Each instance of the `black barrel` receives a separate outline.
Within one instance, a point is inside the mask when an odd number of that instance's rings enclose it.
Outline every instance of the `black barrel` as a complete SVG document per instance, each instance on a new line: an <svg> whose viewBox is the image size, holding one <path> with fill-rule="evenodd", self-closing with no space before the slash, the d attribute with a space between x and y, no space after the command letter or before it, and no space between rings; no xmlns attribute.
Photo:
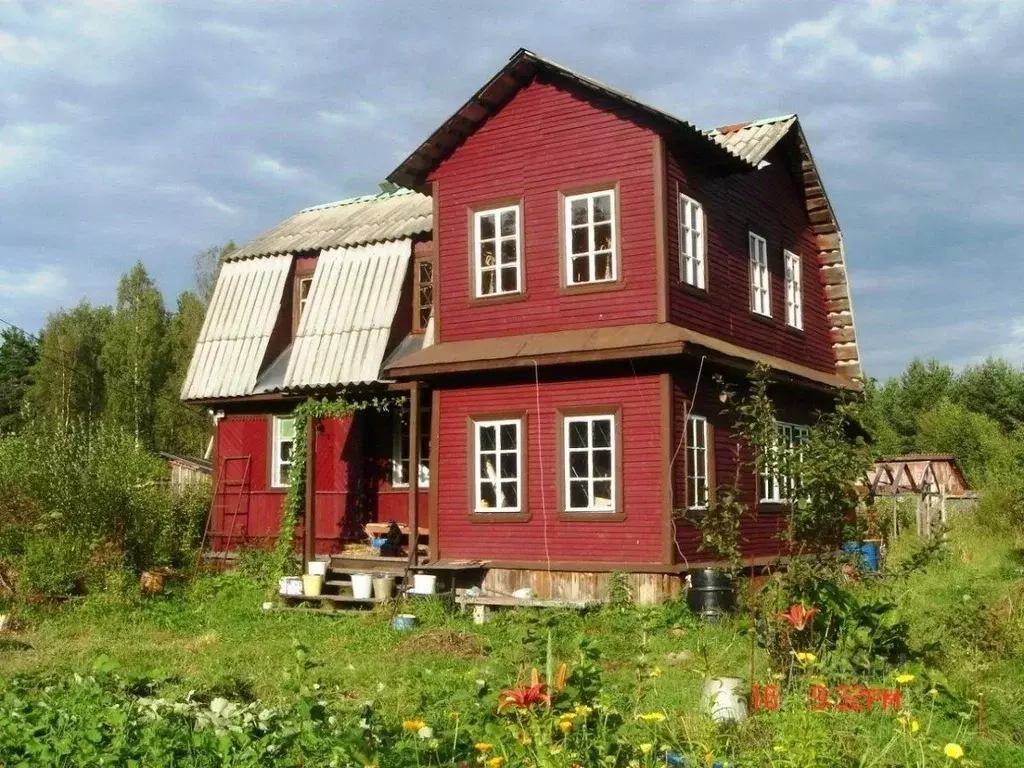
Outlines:
<svg viewBox="0 0 1024 768"><path fill-rule="evenodd" d="M709 621L716 621L722 614L732 611L736 605L731 577L723 573L712 569L703 569L690 573L690 584L687 594L687 603L691 611Z"/></svg>

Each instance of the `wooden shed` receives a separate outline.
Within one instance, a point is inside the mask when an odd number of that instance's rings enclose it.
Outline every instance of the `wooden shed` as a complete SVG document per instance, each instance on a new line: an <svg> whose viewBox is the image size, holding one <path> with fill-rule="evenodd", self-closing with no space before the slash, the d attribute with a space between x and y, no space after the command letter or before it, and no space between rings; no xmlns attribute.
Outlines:
<svg viewBox="0 0 1024 768"><path fill-rule="evenodd" d="M169 453L160 453L161 457L166 461L170 470L170 483L173 490L180 492L195 484L203 482L210 483L212 476L212 462L203 458L183 456Z"/></svg>

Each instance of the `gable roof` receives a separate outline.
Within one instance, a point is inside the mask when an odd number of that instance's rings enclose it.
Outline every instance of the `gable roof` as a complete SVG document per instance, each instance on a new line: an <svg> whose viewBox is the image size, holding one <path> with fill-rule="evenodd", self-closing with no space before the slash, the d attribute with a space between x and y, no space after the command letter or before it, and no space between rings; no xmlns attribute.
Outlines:
<svg viewBox="0 0 1024 768"><path fill-rule="evenodd" d="M800 158L800 174L811 230L817 237L821 278L826 294L826 305L837 369L840 374L855 380L863 379L855 327L850 287L841 229L796 114L729 125L706 131L708 136L757 167L763 167L770 152L788 135L795 132Z"/></svg>
<svg viewBox="0 0 1024 768"><path fill-rule="evenodd" d="M401 189L394 192L356 197L304 209L230 253L226 260L231 261L270 255L293 254L331 248L355 246L397 240L430 232L432 227L432 198L407 189Z"/></svg>
<svg viewBox="0 0 1024 768"><path fill-rule="evenodd" d="M446 159L471 135L491 117L503 108L517 92L539 76L556 78L582 91L589 96L624 110L637 122L650 125L659 132L703 154L709 162L734 170L750 169L751 165L731 149L716 141L688 122L638 100L632 96L520 47L502 68L397 167L387 178L402 187L422 189L430 172Z"/></svg>

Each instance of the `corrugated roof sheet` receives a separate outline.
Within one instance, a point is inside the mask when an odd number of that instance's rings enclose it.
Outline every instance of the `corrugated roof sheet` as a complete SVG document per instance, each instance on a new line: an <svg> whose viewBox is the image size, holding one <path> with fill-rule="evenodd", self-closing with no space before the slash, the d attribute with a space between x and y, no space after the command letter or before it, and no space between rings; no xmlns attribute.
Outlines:
<svg viewBox="0 0 1024 768"><path fill-rule="evenodd" d="M722 146L753 165L758 166L775 145L785 136L796 121L796 115L786 115L784 116L730 125L708 130L706 134Z"/></svg>
<svg viewBox="0 0 1024 768"><path fill-rule="evenodd" d="M286 390L378 381L388 343L392 324L397 311L412 249L410 240L326 250L320 254L309 297L293 347L283 385Z"/></svg>
<svg viewBox="0 0 1024 768"><path fill-rule="evenodd" d="M252 393L280 309L282 297L293 257L286 255L254 260L230 262L223 264L182 389L181 398L187 400L240 396Z"/></svg>
<svg viewBox="0 0 1024 768"><path fill-rule="evenodd" d="M396 192L358 197L304 209L231 253L227 258L232 261L261 256L302 252L396 240L430 232L432 228L432 201L430 197L408 190L400 190Z"/></svg>

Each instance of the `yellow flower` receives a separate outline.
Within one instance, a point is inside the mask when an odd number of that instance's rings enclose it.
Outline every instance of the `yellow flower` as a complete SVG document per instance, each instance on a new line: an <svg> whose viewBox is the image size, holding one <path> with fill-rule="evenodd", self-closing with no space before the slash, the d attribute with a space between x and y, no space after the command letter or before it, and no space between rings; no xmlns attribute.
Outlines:
<svg viewBox="0 0 1024 768"><path fill-rule="evenodd" d="M649 713L645 713L639 716L640 719L646 722L653 723L662 722L667 718L662 712L650 712Z"/></svg>
<svg viewBox="0 0 1024 768"><path fill-rule="evenodd" d="M639 745L639 747L642 754L647 755L652 751L653 745L649 743L643 743Z"/></svg>
<svg viewBox="0 0 1024 768"><path fill-rule="evenodd" d="M964 755L964 750L958 743L947 743L944 748L944 754L949 758L953 760L960 760Z"/></svg>
<svg viewBox="0 0 1024 768"><path fill-rule="evenodd" d="M897 683L902 684L906 684L911 682L915 680L915 675L907 673L904 673L897 676L896 679Z"/></svg>
<svg viewBox="0 0 1024 768"><path fill-rule="evenodd" d="M486 768L501 768L505 762L505 758L500 756L496 756L487 760L486 764Z"/></svg>
<svg viewBox="0 0 1024 768"><path fill-rule="evenodd" d="M484 753L489 751L493 749L493 745L489 743L485 742L479 742L474 745L475 749L479 752Z"/></svg>
<svg viewBox="0 0 1024 768"><path fill-rule="evenodd" d="M654 678L659 677L663 674L663 670L659 666L655 665L651 670L648 675L649 677Z"/></svg>
<svg viewBox="0 0 1024 768"><path fill-rule="evenodd" d="M569 733L573 727L573 723L571 718L569 719L563 719L559 721L558 727L560 731L564 734Z"/></svg>
<svg viewBox="0 0 1024 768"><path fill-rule="evenodd" d="M586 705L577 705L574 710L576 714L582 717L586 718L592 712L592 708Z"/></svg>
<svg viewBox="0 0 1024 768"><path fill-rule="evenodd" d="M808 652L799 652L795 654L796 661L803 665L813 664L816 660L815 654Z"/></svg>
<svg viewBox="0 0 1024 768"><path fill-rule="evenodd" d="M826 680L821 676L813 676L808 680L812 685L821 686L826 686L827 684Z"/></svg>
<svg viewBox="0 0 1024 768"><path fill-rule="evenodd" d="M939 691L934 686L928 690L928 695L934 697L932 698L938 697L939 693Z"/></svg>
<svg viewBox="0 0 1024 768"><path fill-rule="evenodd" d="M417 732L426 725L424 721L420 720L404 720L403 723L403 729L407 731L413 732Z"/></svg>
<svg viewBox="0 0 1024 768"><path fill-rule="evenodd" d="M920 730L920 726L919 722L915 719L916 720L911 720L910 725L910 732L913 734L917 734Z"/></svg>

